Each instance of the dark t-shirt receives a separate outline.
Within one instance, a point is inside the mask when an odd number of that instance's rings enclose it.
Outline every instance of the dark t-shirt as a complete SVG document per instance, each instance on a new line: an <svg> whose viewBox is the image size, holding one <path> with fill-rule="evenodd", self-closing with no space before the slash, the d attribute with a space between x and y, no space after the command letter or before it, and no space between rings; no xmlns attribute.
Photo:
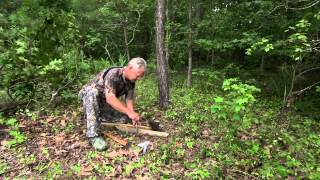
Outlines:
<svg viewBox="0 0 320 180"><path fill-rule="evenodd" d="M127 100L128 99L133 99L134 93L135 83L125 79L123 75L123 67L111 67L100 72L100 73L87 85L96 87L99 92L99 94L113 93L118 97L125 95Z"/></svg>

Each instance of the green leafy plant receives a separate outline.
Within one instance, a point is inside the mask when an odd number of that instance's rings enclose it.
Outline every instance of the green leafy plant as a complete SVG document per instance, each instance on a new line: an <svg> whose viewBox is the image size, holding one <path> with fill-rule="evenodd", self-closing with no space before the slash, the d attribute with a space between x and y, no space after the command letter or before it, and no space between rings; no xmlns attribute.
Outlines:
<svg viewBox="0 0 320 180"><path fill-rule="evenodd" d="M185 149L179 148L176 149L176 154L178 159L182 159L185 155Z"/></svg>
<svg viewBox="0 0 320 180"><path fill-rule="evenodd" d="M78 164L75 164L69 168L75 173L73 174L80 175L81 170L81 166L80 163L76 163Z"/></svg>
<svg viewBox="0 0 320 180"><path fill-rule="evenodd" d="M255 86L246 84L242 82L235 78L227 79L223 82L222 88L226 95L220 96L216 96L214 99L214 103L211 107L211 112L215 114L218 119L222 120L221 127L229 127L225 129L227 133L225 137L226 138L231 141L238 130L249 128L251 126L252 122L256 122L256 118L254 118L254 114L251 108L257 99L254 97L254 93L261 91L257 88Z"/></svg>
<svg viewBox="0 0 320 180"><path fill-rule="evenodd" d="M138 161L128 164L125 168L125 173L126 175L130 175L130 174L134 169L143 167L143 166L145 162L145 160L142 156Z"/></svg>
<svg viewBox="0 0 320 180"><path fill-rule="evenodd" d="M195 142L194 141L194 140L190 138L186 138L186 141L185 142L188 149L194 148L193 147Z"/></svg>
<svg viewBox="0 0 320 180"><path fill-rule="evenodd" d="M243 118L244 114L251 110L249 108L251 107L256 100L253 94L260 91L261 90L252 85L245 84L241 82L237 79L236 78L232 78L230 79L226 79L223 83L222 88L227 94L224 96L218 96L214 98L214 103L211 107L211 111L217 114L218 118L225 120L229 119L235 121L239 121Z"/></svg>
<svg viewBox="0 0 320 180"><path fill-rule="evenodd" d="M10 130L9 133L9 134L13 139L6 141L6 146L11 147L20 144L24 143L26 141L26 137L23 133L19 131L19 125L17 119L13 118L5 119L0 115L0 125L3 124L8 126Z"/></svg>
<svg viewBox="0 0 320 180"><path fill-rule="evenodd" d="M195 170L191 172L186 174L186 176L192 179L205 179L210 177L210 173L205 169L200 168L196 168Z"/></svg>
<svg viewBox="0 0 320 180"><path fill-rule="evenodd" d="M10 169L9 165L7 163L4 159L0 159L0 175L4 173L9 169Z"/></svg>
<svg viewBox="0 0 320 180"><path fill-rule="evenodd" d="M61 164L59 162L55 162L52 164L51 165L48 170L47 175L50 178L56 178L63 174L63 170Z"/></svg>
<svg viewBox="0 0 320 180"><path fill-rule="evenodd" d="M246 49L246 54L248 55L252 55L254 51L255 52L262 51L266 53L267 53L274 49L274 47L272 43L269 42L271 41L267 38L264 37L262 38L258 41L252 44L250 48Z"/></svg>
<svg viewBox="0 0 320 180"><path fill-rule="evenodd" d="M38 116L36 112L32 112L28 109L25 109L25 114L28 118L29 116L34 122L38 117Z"/></svg>

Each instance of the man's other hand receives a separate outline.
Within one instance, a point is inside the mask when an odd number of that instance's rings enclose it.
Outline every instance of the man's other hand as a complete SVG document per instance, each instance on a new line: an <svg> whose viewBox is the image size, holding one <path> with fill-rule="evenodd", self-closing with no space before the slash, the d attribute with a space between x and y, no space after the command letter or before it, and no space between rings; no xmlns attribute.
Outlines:
<svg viewBox="0 0 320 180"><path fill-rule="evenodd" d="M133 111L128 113L128 117L133 121L133 124L137 124L140 120L140 118L139 114Z"/></svg>

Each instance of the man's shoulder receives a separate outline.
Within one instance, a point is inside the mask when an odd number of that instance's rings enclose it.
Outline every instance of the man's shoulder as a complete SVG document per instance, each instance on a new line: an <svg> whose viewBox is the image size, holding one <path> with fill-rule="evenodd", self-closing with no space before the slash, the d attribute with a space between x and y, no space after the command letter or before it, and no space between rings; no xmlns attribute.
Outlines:
<svg viewBox="0 0 320 180"><path fill-rule="evenodd" d="M112 79L117 77L122 76L123 68L124 67L112 67L105 69L102 74L104 80L105 79Z"/></svg>
<svg viewBox="0 0 320 180"><path fill-rule="evenodd" d="M124 67L118 66L113 66L115 67L110 67L106 69L105 68L105 72L116 73L122 72L123 68Z"/></svg>

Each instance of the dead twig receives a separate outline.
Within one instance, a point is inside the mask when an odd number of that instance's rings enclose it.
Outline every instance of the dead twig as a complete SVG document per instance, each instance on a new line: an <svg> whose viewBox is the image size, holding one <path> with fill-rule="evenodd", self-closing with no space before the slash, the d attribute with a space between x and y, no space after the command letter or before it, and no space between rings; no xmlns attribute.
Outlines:
<svg viewBox="0 0 320 180"><path fill-rule="evenodd" d="M320 67L313 67L315 68L311 68L304 71L298 74L296 77L299 77L308 72L315 70L320 69Z"/></svg>
<svg viewBox="0 0 320 180"><path fill-rule="evenodd" d="M288 7L287 8L287 9L296 10L302 10L310 8L314 6L320 2L320 0L316 0L316 1L310 3L303 7L296 8Z"/></svg>
<svg viewBox="0 0 320 180"><path fill-rule="evenodd" d="M128 45L132 43L131 42L134 40L135 34L135 32L140 21L140 17L141 17L140 13L137 9L136 11L138 14L138 19L134 27L133 32L132 38L128 43Z"/></svg>
<svg viewBox="0 0 320 180"><path fill-rule="evenodd" d="M22 166L20 167L15 168L11 169L10 169L2 173L0 173L0 176L2 176L6 174L10 173L14 171L18 171L26 167L27 166Z"/></svg>
<svg viewBox="0 0 320 180"><path fill-rule="evenodd" d="M296 95L299 96L300 95L307 90L311 89L311 88L320 83L320 81L317 82L305 88L298 91L296 91L292 92L292 95Z"/></svg>

